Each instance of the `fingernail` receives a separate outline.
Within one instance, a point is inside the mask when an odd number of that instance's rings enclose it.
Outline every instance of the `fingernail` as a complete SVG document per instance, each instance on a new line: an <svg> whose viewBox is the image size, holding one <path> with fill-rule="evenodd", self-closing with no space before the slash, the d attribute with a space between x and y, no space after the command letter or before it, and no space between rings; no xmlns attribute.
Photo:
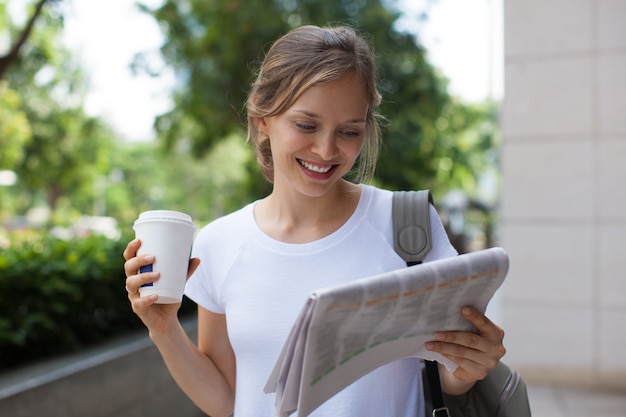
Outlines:
<svg viewBox="0 0 626 417"><path fill-rule="evenodd" d="M150 262L154 261L154 255L145 255L144 258L144 260Z"/></svg>
<svg viewBox="0 0 626 417"><path fill-rule="evenodd" d="M426 350L433 350L434 348L434 344L431 342L426 342L424 346Z"/></svg>
<svg viewBox="0 0 626 417"><path fill-rule="evenodd" d="M472 314L472 310L468 307L464 307L462 310L462 314L465 316L470 316Z"/></svg>
<svg viewBox="0 0 626 417"><path fill-rule="evenodd" d="M445 333L435 333L434 338L435 336L435 340L439 341L443 341L446 340L446 336Z"/></svg>

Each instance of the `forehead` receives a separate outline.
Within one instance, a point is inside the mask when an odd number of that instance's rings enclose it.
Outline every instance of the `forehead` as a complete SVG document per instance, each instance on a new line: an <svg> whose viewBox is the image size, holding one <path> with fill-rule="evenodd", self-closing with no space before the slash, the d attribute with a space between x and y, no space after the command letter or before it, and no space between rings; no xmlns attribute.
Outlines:
<svg viewBox="0 0 626 417"><path fill-rule="evenodd" d="M332 81L315 85L305 90L293 104L289 110L300 111L312 113L319 115L329 115L341 116L345 118L364 121L369 107L367 91L366 86L361 77L355 73L350 73Z"/></svg>

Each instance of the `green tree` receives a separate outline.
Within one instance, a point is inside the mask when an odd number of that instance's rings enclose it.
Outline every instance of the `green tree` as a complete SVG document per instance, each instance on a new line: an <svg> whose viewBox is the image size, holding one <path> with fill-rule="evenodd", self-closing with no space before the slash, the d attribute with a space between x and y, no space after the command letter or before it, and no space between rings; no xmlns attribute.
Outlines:
<svg viewBox="0 0 626 417"><path fill-rule="evenodd" d="M0 147L2 151L0 154L0 170L5 169L14 170L22 162L24 155L24 147L31 137L31 130L26 116L24 112L20 110L21 104L21 100L17 92L9 88L6 82L0 81Z"/></svg>
<svg viewBox="0 0 626 417"><path fill-rule="evenodd" d="M21 50L26 44L38 19L43 12L44 6L48 3L53 3L55 0L38 0L34 5L27 7L32 10L31 14L23 28L18 29L13 26L8 18L7 9L7 2L3 1L0 5L0 33L7 31L11 34L10 38L14 39L7 53L0 57L0 79L3 79L8 67L19 60Z"/></svg>
<svg viewBox="0 0 626 417"><path fill-rule="evenodd" d="M165 60L176 71L179 81L172 110L158 117L155 126L163 143L170 149L181 140L190 144L191 152L200 156L232 132L241 132L245 125L242 108L251 80L251 69L255 69L271 41L292 28L307 23L322 25L345 22L370 35L377 54L380 67L380 84L384 98L381 110L389 120L385 135L385 146L381 155L376 182L385 187L406 189L420 187L429 187L443 192L455 184L473 185L477 174L483 163L479 153L491 145L485 136L470 139L467 130L476 129L483 115L482 109L463 105L447 94L447 82L428 61L427 51L420 45L415 35L397 31L394 27L400 14L381 0L340 1L330 0L262 0L254 2L211 0L192 0L185 2L166 0L161 7L153 10L143 6L144 11L152 14L164 31L166 41L160 50ZM157 70L141 63L148 61L141 54L136 61L136 69L158 74ZM268 191L258 180L251 180L251 190L259 194ZM470 157L466 152L478 153Z"/></svg>
<svg viewBox="0 0 626 417"><path fill-rule="evenodd" d="M25 114L21 109L21 99L19 93L10 87L4 77L10 65L18 60L20 51L25 44L43 7L45 0L37 6L25 27L21 29L15 27L7 11L7 1L0 2L0 35L11 43L7 52L0 56L0 147L2 151L0 155L0 169L13 169L21 163L24 155L23 146L30 140L31 132L29 124Z"/></svg>
<svg viewBox="0 0 626 417"><path fill-rule="evenodd" d="M109 157L112 146L112 132L97 119L88 117L79 109L62 109L54 108L49 112L40 115L30 123L33 127L33 139L25 148L24 164L17 169L20 184L33 195L42 195L49 207L54 210L59 199L63 196L71 197L74 208L78 209L82 212L91 212L94 196L94 182L97 177L110 169Z"/></svg>
<svg viewBox="0 0 626 417"><path fill-rule="evenodd" d="M5 58L11 58L4 74L5 82L17 97L13 99L6 94L0 102L0 118L3 117L3 102L12 105L10 114L22 117L13 119L13 124L26 121L25 125L20 123L6 139L21 163L13 169L18 173L18 186L31 197L24 203L30 206L37 199L43 199L53 210L62 196L70 197L73 206L83 212L91 209L94 196L93 184L96 177L109 170L109 154L114 136L112 130L99 120L86 115L83 109L83 100L86 89L86 83L78 63L68 50L63 47L60 37L63 27L63 17L57 7L43 8L45 1L39 1L25 29L17 28L4 8L0 9L4 28L8 31L9 37L17 40Z"/></svg>

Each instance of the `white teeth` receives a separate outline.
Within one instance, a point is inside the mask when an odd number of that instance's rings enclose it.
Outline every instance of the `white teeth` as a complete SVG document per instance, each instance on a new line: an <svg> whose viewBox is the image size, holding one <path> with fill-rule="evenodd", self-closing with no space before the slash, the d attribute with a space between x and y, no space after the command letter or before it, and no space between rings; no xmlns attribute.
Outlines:
<svg viewBox="0 0 626 417"><path fill-rule="evenodd" d="M321 173L327 173L333 167L331 166L325 167L321 167L314 165L308 163L302 160L299 160L300 164L306 168L307 169L314 172Z"/></svg>

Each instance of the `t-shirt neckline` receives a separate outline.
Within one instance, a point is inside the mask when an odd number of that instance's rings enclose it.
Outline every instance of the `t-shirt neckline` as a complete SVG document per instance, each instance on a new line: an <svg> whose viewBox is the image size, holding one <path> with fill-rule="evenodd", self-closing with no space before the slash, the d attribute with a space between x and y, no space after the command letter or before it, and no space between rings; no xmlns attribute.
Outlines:
<svg viewBox="0 0 626 417"><path fill-rule="evenodd" d="M298 253L308 253L327 248L341 241L355 229L363 218L371 199L372 191L371 187L364 184L359 184L361 191L360 197L357 206L355 210L346 222L339 228L330 234L315 241L304 243L288 243L277 240L269 236L259 228L254 217L254 205L259 202L257 201L248 206L248 218L252 225L253 236L265 246L279 252Z"/></svg>

